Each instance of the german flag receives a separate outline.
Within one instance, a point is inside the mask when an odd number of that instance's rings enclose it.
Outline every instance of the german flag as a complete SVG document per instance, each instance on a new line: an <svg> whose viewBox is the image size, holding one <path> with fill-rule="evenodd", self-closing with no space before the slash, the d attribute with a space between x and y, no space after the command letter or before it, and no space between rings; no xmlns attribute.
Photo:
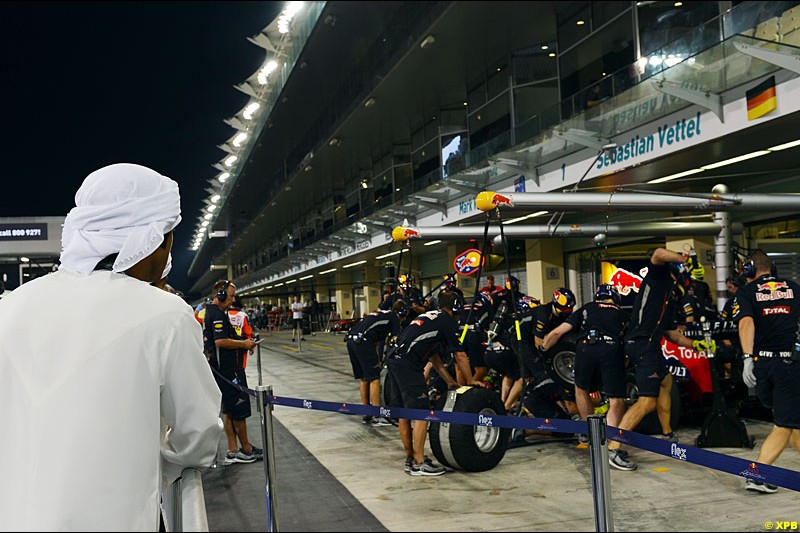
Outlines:
<svg viewBox="0 0 800 533"><path fill-rule="evenodd" d="M760 84L746 92L747 108L747 112L748 120L754 120L767 114L775 110L777 105L775 86L775 77L771 76Z"/></svg>

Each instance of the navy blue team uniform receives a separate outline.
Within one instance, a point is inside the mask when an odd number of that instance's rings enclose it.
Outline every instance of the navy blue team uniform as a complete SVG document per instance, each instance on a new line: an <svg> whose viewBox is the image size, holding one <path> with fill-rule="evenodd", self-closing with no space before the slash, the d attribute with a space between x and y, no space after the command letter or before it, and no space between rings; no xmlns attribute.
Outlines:
<svg viewBox="0 0 800 533"><path fill-rule="evenodd" d="M598 382L602 383L603 391L611 398L626 398L626 385L624 355L622 348L623 312L615 302L601 300L587 303L572 314L567 321L578 334L576 345L575 370L575 386L588 391L596 390Z"/></svg>
<svg viewBox="0 0 800 533"><path fill-rule="evenodd" d="M378 310L369 314L357 324L351 328L346 339L348 351L355 379L370 381L380 379L381 361L381 356L379 352L379 348L388 335L397 336L401 330L401 323L396 313L390 310Z"/></svg>
<svg viewBox="0 0 800 533"><path fill-rule="evenodd" d="M424 368L432 356L445 354L449 352L463 351L463 347L458 340L456 320L443 311L439 310L424 313L414 318L406 329L402 331L397 340L397 348L387 359L388 368L387 385L389 389L389 406L423 409L431 409L431 404L427 393L428 389L424 376Z"/></svg>
<svg viewBox="0 0 800 533"><path fill-rule="evenodd" d="M669 264L658 265L648 262L648 272L643 280L633 306L625 338L625 349L629 357L629 364L635 367L636 381L639 395L646 397L658 397L661 383L669 371L661 347L661 341L664 331L676 329L677 304L673 295L676 285L671 273Z"/></svg>
<svg viewBox="0 0 800 533"><path fill-rule="evenodd" d="M800 285L791 280L781 279L771 275L762 275L737 291L733 308L733 318L738 323L744 317L752 317L755 327L753 358L757 396L764 406L773 410L775 426L800 430L800 361L794 349L800 315Z"/></svg>

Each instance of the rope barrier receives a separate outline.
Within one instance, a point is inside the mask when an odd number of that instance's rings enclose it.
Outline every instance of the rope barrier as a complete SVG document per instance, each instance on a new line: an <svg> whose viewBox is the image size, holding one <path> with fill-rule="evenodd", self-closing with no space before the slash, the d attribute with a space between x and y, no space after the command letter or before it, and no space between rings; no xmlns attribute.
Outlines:
<svg viewBox="0 0 800 533"><path fill-rule="evenodd" d="M273 405L331 412L349 415L371 416L479 426L578 434L588 434L587 423L564 419L524 417L415 409L364 405L340 402L272 396L267 395L266 402ZM734 457L681 443L675 443L606 425L606 437L624 444L680 461L779 486L800 492L800 472ZM253 397L257 397L256 391L229 381L212 366L212 371L228 384Z"/></svg>
<svg viewBox="0 0 800 533"><path fill-rule="evenodd" d="M489 427L506 428L577 434L587 434L587 423L567 419L520 417L504 415L488 415L471 413L388 407L378 407L340 402L273 396L268 396L267 401L273 405L354 415L369 415L387 418L396 418ZM800 472L734 457L681 443L675 443L606 425L606 437L632 447L638 448L676 460L779 486L800 492Z"/></svg>

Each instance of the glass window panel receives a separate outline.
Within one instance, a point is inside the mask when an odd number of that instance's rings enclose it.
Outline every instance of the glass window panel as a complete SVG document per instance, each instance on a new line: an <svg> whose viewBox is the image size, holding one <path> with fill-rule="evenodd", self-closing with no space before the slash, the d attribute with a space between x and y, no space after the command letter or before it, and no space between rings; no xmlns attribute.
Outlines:
<svg viewBox="0 0 800 533"><path fill-rule="evenodd" d="M591 26L590 21L591 16L590 7L590 2L577 2L574 10L566 11L558 15L558 50L565 50L572 46L582 39L589 35ZM578 24L581 20L584 24Z"/></svg>
<svg viewBox="0 0 800 533"><path fill-rule="evenodd" d="M718 2L684 2L677 8L674 1L657 1L644 3L637 7L638 11L639 35L642 56L647 56L667 45L692 33L697 27L719 15Z"/></svg>
<svg viewBox="0 0 800 533"><path fill-rule="evenodd" d="M592 16L592 28L596 29L605 24L624 11L630 9L631 6L631 2L621 1L605 1L603 2L591 2Z"/></svg>

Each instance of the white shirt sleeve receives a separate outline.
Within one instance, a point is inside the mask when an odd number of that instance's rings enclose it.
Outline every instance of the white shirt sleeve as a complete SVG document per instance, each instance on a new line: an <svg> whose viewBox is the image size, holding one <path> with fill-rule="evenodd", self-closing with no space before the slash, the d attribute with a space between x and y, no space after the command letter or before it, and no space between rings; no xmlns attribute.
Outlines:
<svg viewBox="0 0 800 533"><path fill-rule="evenodd" d="M223 425L219 415L221 395L203 351L201 327L188 312L175 329L171 343L166 348L166 359L161 390L161 407L163 419L169 428L162 442L161 451L164 482L170 483L179 477L182 470L188 467L206 468L212 464L216 455Z"/></svg>

